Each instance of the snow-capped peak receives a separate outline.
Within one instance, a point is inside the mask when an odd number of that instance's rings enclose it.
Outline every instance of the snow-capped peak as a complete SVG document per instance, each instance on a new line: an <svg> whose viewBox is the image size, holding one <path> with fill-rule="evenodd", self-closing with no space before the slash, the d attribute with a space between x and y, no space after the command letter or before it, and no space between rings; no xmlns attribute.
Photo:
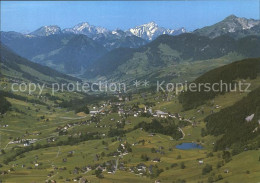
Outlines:
<svg viewBox="0 0 260 183"><path fill-rule="evenodd" d="M158 27L158 26L155 22L151 21L153 22L150 22L146 24L141 25L141 26L152 27Z"/></svg>
<svg viewBox="0 0 260 183"><path fill-rule="evenodd" d="M237 30L241 30L241 29L243 30L250 29L255 26L260 24L260 21L258 20L243 18L238 17L234 15L231 15L227 17L221 22L224 22L225 26L224 28L230 32L236 32Z"/></svg>
<svg viewBox="0 0 260 183"><path fill-rule="evenodd" d="M129 32L136 36L140 37L146 40L150 40L149 41L153 40L159 36L163 34L175 35L186 32L185 28L177 31L173 29L168 29L161 27L160 27L154 22L150 22L136 27L134 28L129 29Z"/></svg>
<svg viewBox="0 0 260 183"><path fill-rule="evenodd" d="M90 27L89 23L85 22L82 23L75 26L74 26L73 30L74 29L78 31L81 31L86 28L89 28Z"/></svg>
<svg viewBox="0 0 260 183"><path fill-rule="evenodd" d="M106 28L94 26L89 24L90 23L84 22L79 24L78 24L72 28L68 28L63 30L63 32L67 33L70 32L68 33L82 34L86 35L92 38L96 36L98 34L105 34L109 32Z"/></svg>
<svg viewBox="0 0 260 183"><path fill-rule="evenodd" d="M43 26L31 33L30 34L30 35L39 36L47 36L56 34L60 34L61 32L61 30L59 26L55 25L51 25L49 26Z"/></svg>
<svg viewBox="0 0 260 183"><path fill-rule="evenodd" d="M185 28L175 30L173 29L168 29L161 27L159 27L154 21L148 23L137 26L126 31L125 31L118 29L111 31L105 28L97 26L91 25L87 22L83 22L78 24L71 28L66 28L61 31L60 27L56 26L57 25L49 26L44 26L38 29L30 34L27 35L32 36L48 36L50 35L64 33L81 34L85 35L95 40L96 39L103 37L104 38L111 37L115 38L115 36L119 39L124 37L131 36L136 36L149 41L153 40L159 36L163 34L176 35L186 32Z"/></svg>

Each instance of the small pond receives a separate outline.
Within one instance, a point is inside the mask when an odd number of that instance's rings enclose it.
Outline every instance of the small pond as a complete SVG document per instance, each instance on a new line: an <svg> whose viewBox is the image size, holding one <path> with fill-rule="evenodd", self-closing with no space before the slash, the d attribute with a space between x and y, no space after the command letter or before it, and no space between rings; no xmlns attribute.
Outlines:
<svg viewBox="0 0 260 183"><path fill-rule="evenodd" d="M203 149L204 148L200 145L195 143L182 143L178 145L177 144L176 148L182 150L199 149Z"/></svg>

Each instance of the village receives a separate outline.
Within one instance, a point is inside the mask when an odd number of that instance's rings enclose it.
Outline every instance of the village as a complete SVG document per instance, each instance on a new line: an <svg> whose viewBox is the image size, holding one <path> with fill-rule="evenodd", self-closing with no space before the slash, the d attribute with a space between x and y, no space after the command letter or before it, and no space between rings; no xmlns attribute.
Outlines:
<svg viewBox="0 0 260 183"><path fill-rule="evenodd" d="M150 144L160 144L161 135L168 135L167 140L171 143L177 143L186 139L192 139L192 133L183 131L188 126L195 129L200 125L201 121L197 120L198 116L203 116L205 112L204 107L197 109L190 115L178 110L176 111L164 105L167 104L177 104L177 97L172 93L139 93L129 94L116 92L113 96L113 98L95 103L91 103L86 105L89 110L88 113L70 111L54 102L53 105L43 106L41 102L53 103L49 95L37 96L32 95L30 96L38 99L39 103L33 103L31 107L27 107L28 110L37 114L37 121L44 126L51 124L53 120L52 116L59 113L51 131L47 134L42 130L33 131L29 129L19 137L11 139L6 145L5 149L15 148L14 147L38 149L46 147L55 148L59 148L55 159L58 158L60 163L43 162L38 155L28 164L15 164L7 171L1 173L9 175L17 169L21 168L25 170L39 170L51 163L51 171L48 173L46 181L53 181L57 173L69 172L68 176L62 176L67 181L77 181L86 182L84 175L93 175L101 179L109 175L113 176L123 171L137 176L150 177L158 182L157 177L166 170L160 166L166 161L161 158L172 153L176 147L173 146L161 145L151 148L148 153L143 153L134 158L140 159L138 163L131 163L131 157L134 156L133 149L137 149ZM65 153L64 149L61 157L60 147L68 145L72 146L76 144L92 141L103 141L101 150L98 145L91 148L99 152L88 155L79 155L79 150L73 148ZM83 162L85 156L91 156L91 160L86 161L85 165L76 166L72 169L67 167L73 158L83 158ZM168 169L173 169L177 167L185 168L186 166L181 162L168 164ZM129 138L127 134L136 132L143 134L138 138ZM9 129L13 127L4 122L6 121L1 121L0 129ZM151 123L156 125L158 122L166 126L158 129L148 125ZM220 109L222 106L214 104L211 108L210 113ZM201 159L195 160L196 164L203 166L205 160ZM167 130L170 124L175 125L176 129L171 127L168 134ZM198 144L205 143L194 139ZM166 132L158 130L160 129L166 130ZM111 147L114 143L118 144ZM53 99L59 99L58 96ZM175 135L178 131L179 135Z"/></svg>
<svg viewBox="0 0 260 183"><path fill-rule="evenodd" d="M132 96L121 92L117 92L113 95L118 99L112 102L108 101L102 103L98 105L91 105L91 109L89 111L89 117L85 116L77 118L82 120L73 120L76 122L69 122L62 126L58 126L55 131L58 135L45 138L49 144L50 143L55 142L60 135L66 135L74 137L80 136L82 132L72 133L68 133L72 129L76 127L87 126L93 125L95 129L96 128L101 128L108 129L112 127L117 128L124 128L124 125L130 125L133 123L127 118L132 117L138 119L138 117L153 118L159 118L164 119L171 118L180 121L186 122L194 127L199 123L195 116L187 118L185 118L185 114L176 113L172 113L168 111L158 110L159 109L154 110L153 108L158 104L165 102L171 102L176 97L173 93L163 94L165 93L153 97L154 102L148 102L144 102L144 104L136 103L132 103L131 100L138 100L142 99L143 101L147 101L148 97L146 95L148 94L143 94ZM39 132L30 133L26 132L23 136L10 141L7 145L16 144L21 144L26 147L42 139L27 139L23 137L28 136L40 136L42 132L38 131ZM107 137L107 130L104 130L104 133L99 134L100 137ZM1 122L0 124L0 128L8 128L8 125ZM196 111L199 113L204 114L203 108ZM186 137L180 126L179 129L183 134L182 138ZM222 106L217 105L213 109L218 109ZM46 100L44 97L40 100ZM57 109L61 109L61 107L56 107ZM37 107L37 103L33 105ZM83 119L87 117L87 121ZM107 119L111 122L106 122ZM115 113L117 116L115 120ZM214 111L212 109L211 114ZM111 118L108 117L111 116Z"/></svg>

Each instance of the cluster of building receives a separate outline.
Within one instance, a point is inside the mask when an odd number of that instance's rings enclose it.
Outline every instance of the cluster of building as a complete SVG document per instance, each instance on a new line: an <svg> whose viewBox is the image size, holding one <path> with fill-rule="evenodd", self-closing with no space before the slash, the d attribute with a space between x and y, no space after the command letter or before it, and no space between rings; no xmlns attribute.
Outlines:
<svg viewBox="0 0 260 183"><path fill-rule="evenodd" d="M25 145L25 147L35 143L37 140L38 139L21 139L19 140L15 140L8 143L9 144L23 144L24 147Z"/></svg>

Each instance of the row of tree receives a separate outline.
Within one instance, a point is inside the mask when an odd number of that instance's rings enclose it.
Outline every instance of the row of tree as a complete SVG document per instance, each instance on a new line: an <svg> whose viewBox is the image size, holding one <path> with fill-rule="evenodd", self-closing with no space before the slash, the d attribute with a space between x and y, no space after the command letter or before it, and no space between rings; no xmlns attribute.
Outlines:
<svg viewBox="0 0 260 183"><path fill-rule="evenodd" d="M133 128L136 128L134 129L141 128L148 132L153 133L160 133L166 135L168 135L174 138L174 139L178 139L182 138L182 134L179 130L177 125L176 125L172 119L153 119L151 123L142 122L137 125Z"/></svg>

